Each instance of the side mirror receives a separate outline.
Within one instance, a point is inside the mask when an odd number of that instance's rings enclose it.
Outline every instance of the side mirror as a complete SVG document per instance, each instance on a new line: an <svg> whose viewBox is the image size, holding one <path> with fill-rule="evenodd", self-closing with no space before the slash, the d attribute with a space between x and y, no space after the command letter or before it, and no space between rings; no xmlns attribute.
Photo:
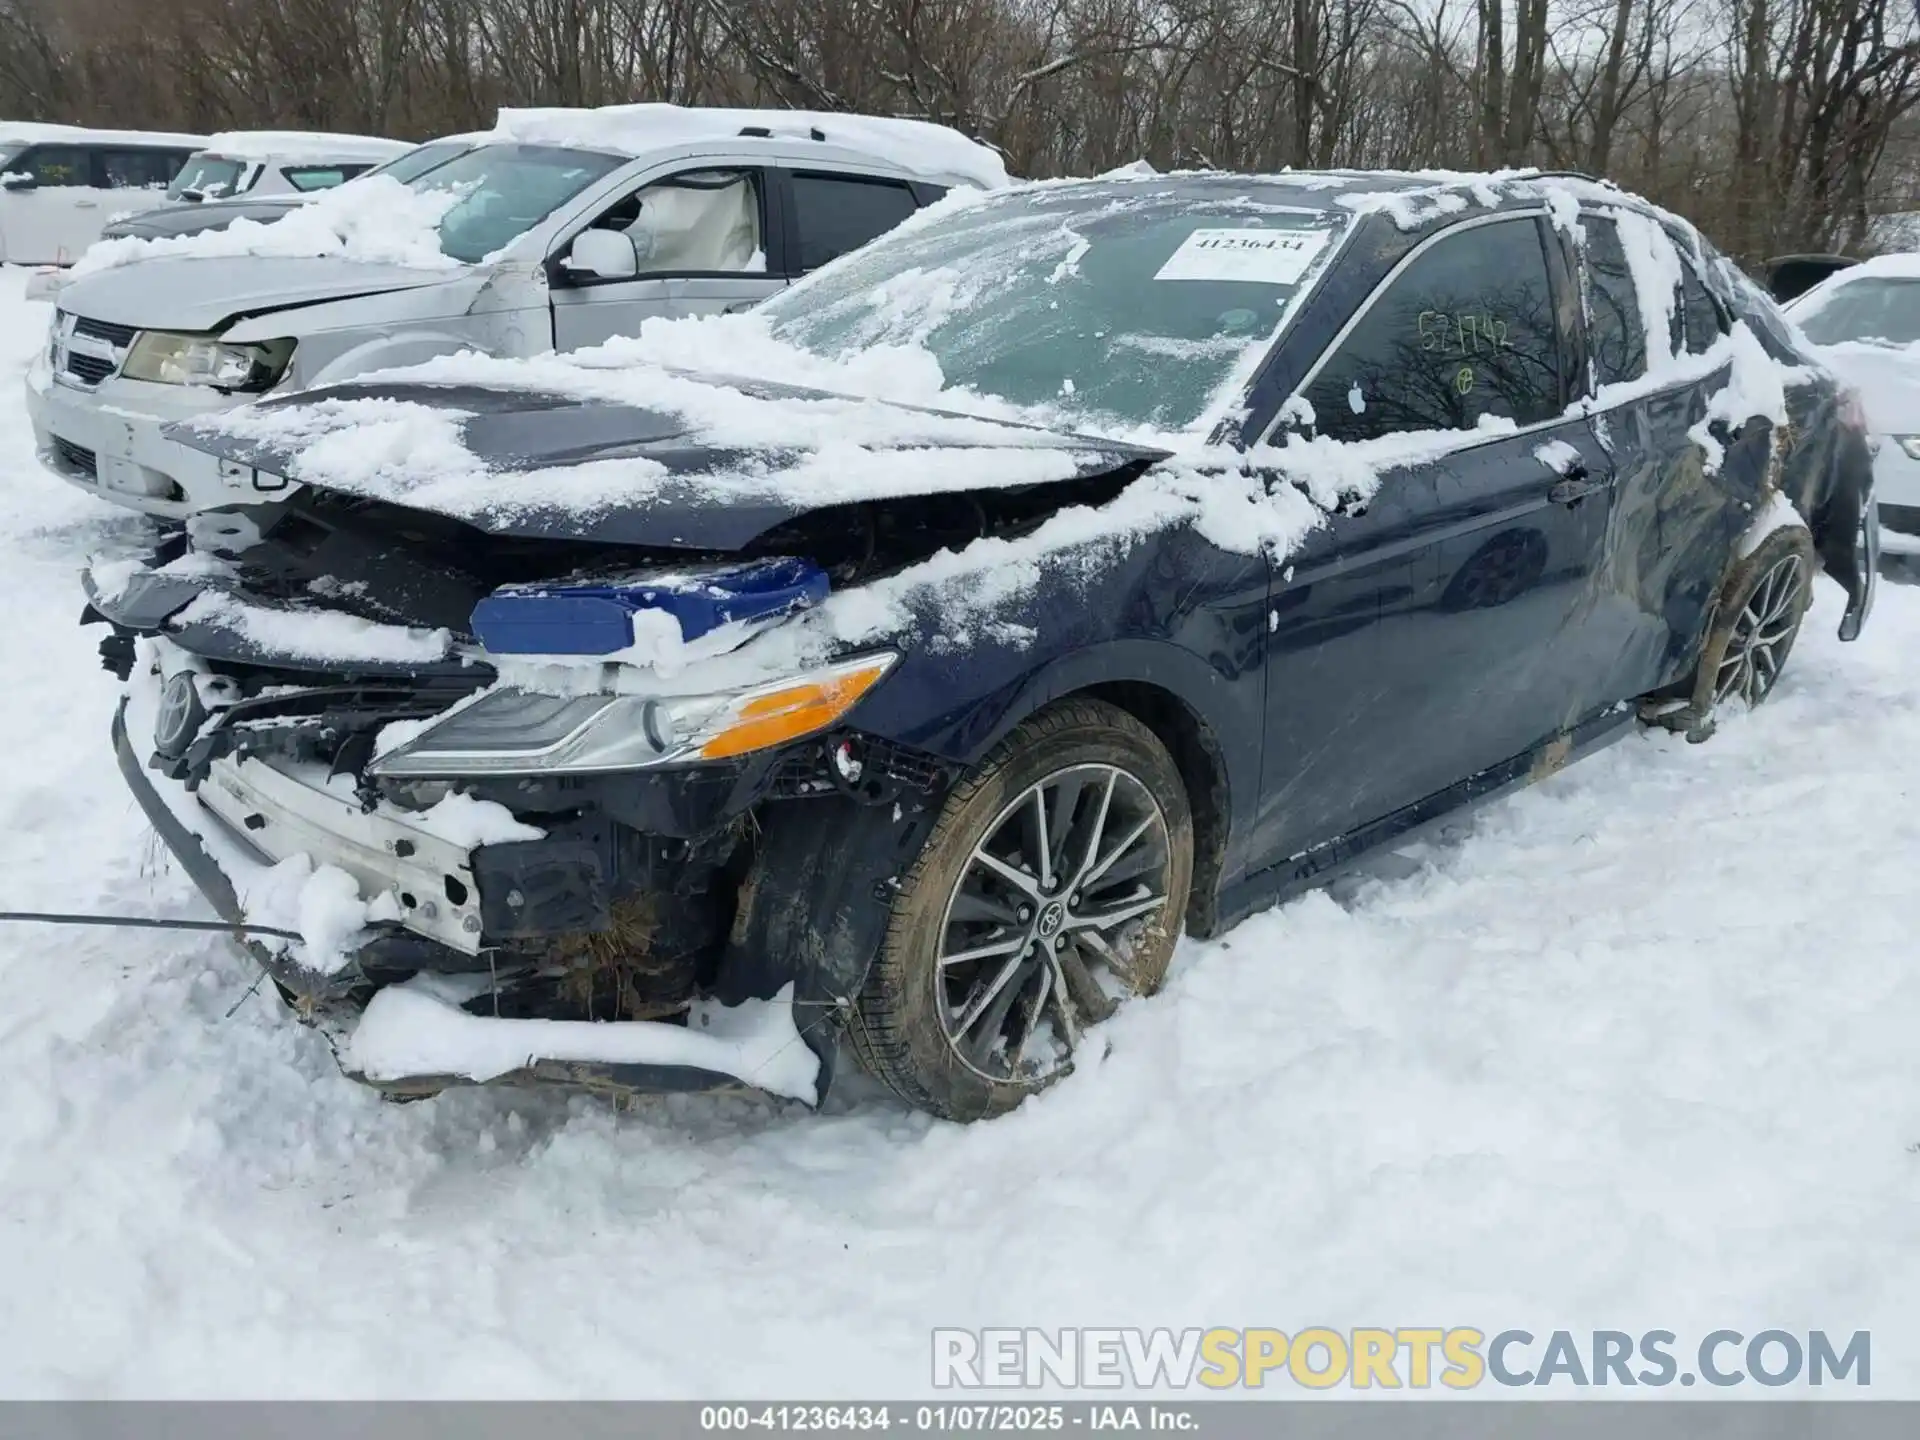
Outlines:
<svg viewBox="0 0 1920 1440"><path fill-rule="evenodd" d="M29 191L37 188L37 179L33 175L25 173L10 173L0 176L0 186L9 191Z"/></svg>
<svg viewBox="0 0 1920 1440"><path fill-rule="evenodd" d="M639 274L639 258L635 242L624 233L601 229L588 229L577 236L563 264L573 274L603 279L631 278Z"/></svg>

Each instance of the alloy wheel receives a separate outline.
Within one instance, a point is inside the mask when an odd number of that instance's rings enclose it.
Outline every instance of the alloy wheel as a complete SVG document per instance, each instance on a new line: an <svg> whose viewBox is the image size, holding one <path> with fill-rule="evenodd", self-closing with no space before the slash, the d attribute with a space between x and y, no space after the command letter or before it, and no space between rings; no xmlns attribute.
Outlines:
<svg viewBox="0 0 1920 1440"><path fill-rule="evenodd" d="M948 1043L962 1063L989 1080L1040 1082L1068 1064L1087 1027L1107 1018L1125 996L1143 989L1129 965L1142 934L1166 905L1172 863L1165 815L1145 785L1125 769L1104 763L1065 768L1032 785L1002 810L970 853L947 903L937 959L940 1021Z"/></svg>
<svg viewBox="0 0 1920 1440"><path fill-rule="evenodd" d="M1762 701L1776 682L1784 655L1799 624L1806 569L1800 554L1788 554L1767 570L1753 589L1734 624L1716 674L1715 705L1737 698L1751 706Z"/></svg>

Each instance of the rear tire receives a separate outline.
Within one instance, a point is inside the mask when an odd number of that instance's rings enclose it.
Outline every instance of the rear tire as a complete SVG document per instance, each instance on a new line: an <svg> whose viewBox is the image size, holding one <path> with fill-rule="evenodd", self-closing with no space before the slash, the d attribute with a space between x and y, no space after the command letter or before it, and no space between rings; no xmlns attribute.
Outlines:
<svg viewBox="0 0 1920 1440"><path fill-rule="evenodd" d="M1004 1113L1070 1071L1088 1029L1107 1018L1122 1000L1159 989L1181 928L1191 884L1194 836L1188 801L1173 760L1156 736L1136 717L1100 700L1072 699L1048 707L1017 727L950 793L920 855L898 886L887 929L853 1015L848 1037L863 1066L913 1105L945 1118L966 1121Z"/></svg>
<svg viewBox="0 0 1920 1440"><path fill-rule="evenodd" d="M1648 714L1649 721L1685 733L1690 741L1701 742L1712 736L1717 712L1731 703L1762 704L1773 691L1793 647L1811 597L1816 556L1811 535L1803 526L1790 525L1769 533L1750 554L1736 561L1723 581L1705 642L1691 681L1678 688L1686 703Z"/></svg>

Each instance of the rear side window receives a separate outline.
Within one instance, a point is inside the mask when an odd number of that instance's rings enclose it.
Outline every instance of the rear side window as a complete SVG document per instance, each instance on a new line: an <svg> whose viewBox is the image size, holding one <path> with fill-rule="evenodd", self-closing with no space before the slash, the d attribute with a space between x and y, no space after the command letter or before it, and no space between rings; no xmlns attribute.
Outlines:
<svg viewBox="0 0 1920 1440"><path fill-rule="evenodd" d="M1517 218L1449 233L1417 257L1368 308L1305 391L1320 434L1344 440L1371 439L1398 431L1472 428L1485 416L1505 417L1521 425L1548 420L1561 412L1559 346L1552 291L1537 221Z"/></svg>
<svg viewBox="0 0 1920 1440"><path fill-rule="evenodd" d="M1585 235L1584 253L1591 350L1596 382L1602 386L1638 378L1646 369L1646 337L1637 294L1616 224L1611 218L1583 214L1581 222Z"/></svg>
<svg viewBox="0 0 1920 1440"><path fill-rule="evenodd" d="M1695 354L1705 353L1724 331L1720 311L1691 263L1683 255L1681 261L1682 280L1681 305L1687 352Z"/></svg>
<svg viewBox="0 0 1920 1440"><path fill-rule="evenodd" d="M102 151L102 158L106 185L110 188L165 189L180 168L185 156L180 152L140 149Z"/></svg>
<svg viewBox="0 0 1920 1440"><path fill-rule="evenodd" d="M807 272L862 246L900 223L917 209L910 187L894 182L796 173L791 180L800 247L800 269Z"/></svg>
<svg viewBox="0 0 1920 1440"><path fill-rule="evenodd" d="M92 153L88 148L73 146L38 146L30 149L7 167L9 173L30 175L38 187L92 186Z"/></svg>

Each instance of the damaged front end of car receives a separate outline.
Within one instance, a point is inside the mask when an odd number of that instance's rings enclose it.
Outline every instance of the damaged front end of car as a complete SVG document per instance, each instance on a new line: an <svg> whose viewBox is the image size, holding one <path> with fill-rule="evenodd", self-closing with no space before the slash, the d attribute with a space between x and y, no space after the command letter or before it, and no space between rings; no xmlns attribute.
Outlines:
<svg viewBox="0 0 1920 1440"><path fill-rule="evenodd" d="M915 848L951 773L941 759L857 729L849 715L898 658L885 647L774 670L737 652L822 599L831 581L819 564L787 556L706 556L500 537L438 517L309 490L282 504L209 513L142 564L101 564L89 573L87 622L109 624L102 657L127 684L113 734L120 765L150 819L224 919L300 934L299 942L253 934L245 943L291 1006L327 1033L346 1072L397 1096L429 1095L452 1084L554 1082L627 1092L751 1087L816 1103L830 1076L838 1029L884 920L884 881ZM835 830L886 806L885 844L837 848L831 875L817 874ZM837 885L849 893L828 938L801 899ZM683 663L676 671L647 640L665 627Z"/></svg>

